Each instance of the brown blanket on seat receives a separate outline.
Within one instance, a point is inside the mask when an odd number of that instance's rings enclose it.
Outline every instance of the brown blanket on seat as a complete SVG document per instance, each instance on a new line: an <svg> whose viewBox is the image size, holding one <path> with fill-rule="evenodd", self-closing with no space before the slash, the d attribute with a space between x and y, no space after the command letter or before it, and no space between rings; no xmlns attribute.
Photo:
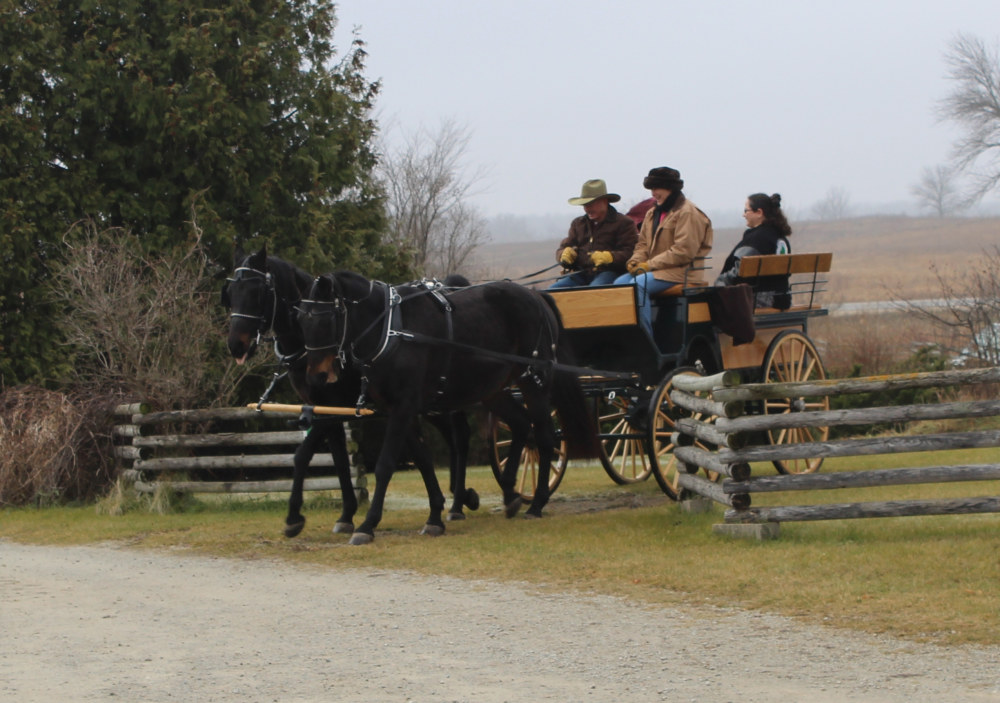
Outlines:
<svg viewBox="0 0 1000 703"><path fill-rule="evenodd" d="M715 288L715 294L709 302L712 321L723 333L730 335L733 339L733 345L737 346L750 343L755 339L754 308L754 294L750 285L743 284Z"/></svg>

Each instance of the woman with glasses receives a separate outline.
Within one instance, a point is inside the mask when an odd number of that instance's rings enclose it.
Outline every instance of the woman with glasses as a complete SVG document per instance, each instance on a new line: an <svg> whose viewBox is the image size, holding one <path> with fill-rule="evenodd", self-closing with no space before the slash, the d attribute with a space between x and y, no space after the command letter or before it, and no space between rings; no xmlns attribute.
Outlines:
<svg viewBox="0 0 1000 703"><path fill-rule="evenodd" d="M785 275L761 277L745 281L738 276L742 259L747 256L791 254L789 239L792 230L781 208L781 195L757 193L747 197L744 207L744 217L748 226L742 238L724 262L722 271L715 283L716 287L748 282L755 288L757 307L771 307L786 309L791 306L789 276Z"/></svg>

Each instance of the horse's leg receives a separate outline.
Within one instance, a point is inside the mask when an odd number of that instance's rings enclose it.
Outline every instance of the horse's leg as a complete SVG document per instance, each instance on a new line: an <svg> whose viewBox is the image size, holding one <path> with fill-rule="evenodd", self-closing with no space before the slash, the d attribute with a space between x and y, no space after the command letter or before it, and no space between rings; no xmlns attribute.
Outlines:
<svg viewBox="0 0 1000 703"><path fill-rule="evenodd" d="M458 454L456 444L456 439L449 413L436 413L425 416L426 421L436 428L447 445L449 453L449 489L454 497L454 502L448 516L448 520L459 519L464 519L462 512L462 496L456 490L456 476L459 470ZM459 517L453 517L456 513Z"/></svg>
<svg viewBox="0 0 1000 703"><path fill-rule="evenodd" d="M468 419L466 412L453 412L444 414L428 415L426 418L441 434L449 448L450 476L450 489L454 498L446 520L465 520L463 506L467 506L472 510L477 510L480 503L478 493L473 489L466 489L466 472L470 434Z"/></svg>
<svg viewBox="0 0 1000 703"><path fill-rule="evenodd" d="M474 511L479 509L480 501L477 491L466 486L469 446L471 433L467 413L463 411L457 411L449 414L449 423L454 440L455 451L456 455L454 460L455 502L449 514L448 519L465 519L461 509L463 505ZM460 518L452 517L460 514Z"/></svg>
<svg viewBox="0 0 1000 703"><path fill-rule="evenodd" d="M354 533L353 518L358 508L358 500L352 484L350 457L348 453L345 426L343 422L334 422L328 433L328 444L340 484L342 496L342 513L333 527L333 533Z"/></svg>
<svg viewBox="0 0 1000 703"><path fill-rule="evenodd" d="M524 518L542 518L542 510L550 498L549 483L550 468L555 445L555 429L552 419L548 392L536 387L528 387L529 380L521 389L528 411L534 432L535 441L539 456L537 483L531 504Z"/></svg>
<svg viewBox="0 0 1000 703"><path fill-rule="evenodd" d="M407 405L399 404L391 410L388 417L384 442L374 472L376 484L365 519L352 536L349 544L356 545L370 544L374 539L374 532L382 517L385 496L387 488L397 464L402 450L407 440L416 416L416 411Z"/></svg>
<svg viewBox="0 0 1000 703"><path fill-rule="evenodd" d="M326 432L317 425L313 425L306 432L305 438L296 450L294 457L294 470L292 488L289 500L289 508L284 533L286 537L291 538L300 534L306 522L305 518L301 513L301 508L303 504L303 485L306 472L315 452L316 446L325 436Z"/></svg>
<svg viewBox="0 0 1000 703"><path fill-rule="evenodd" d="M512 436L506 461L501 476L500 484L503 494L506 517L511 518L517 514L523 504L523 498L514 490L520 461L531 427L531 422L524 408L508 393L504 392L482 402L484 406L508 425Z"/></svg>
<svg viewBox="0 0 1000 703"><path fill-rule="evenodd" d="M436 476L434 469L432 456L420 432L418 423L414 423L406 444L421 475L428 495L430 510L430 514L421 534L432 536L439 536L445 532L445 526L441 518L445 505L445 499Z"/></svg>

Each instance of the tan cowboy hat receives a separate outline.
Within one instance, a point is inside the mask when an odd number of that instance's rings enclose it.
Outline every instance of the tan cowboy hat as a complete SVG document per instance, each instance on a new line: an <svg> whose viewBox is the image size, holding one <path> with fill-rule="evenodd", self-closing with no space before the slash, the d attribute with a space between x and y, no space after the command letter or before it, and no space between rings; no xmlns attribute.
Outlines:
<svg viewBox="0 0 1000 703"><path fill-rule="evenodd" d="M608 193L605 181L600 179L588 180L582 187L581 192L581 196L577 198L571 198L567 201L570 205L579 206L585 205L602 197L606 197L609 203L617 202L621 199L618 194Z"/></svg>

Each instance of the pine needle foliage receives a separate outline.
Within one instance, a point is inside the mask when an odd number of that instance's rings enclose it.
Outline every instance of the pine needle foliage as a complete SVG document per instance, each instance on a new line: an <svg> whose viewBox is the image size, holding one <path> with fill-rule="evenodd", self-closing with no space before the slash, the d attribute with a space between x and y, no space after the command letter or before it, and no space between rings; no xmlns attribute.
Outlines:
<svg viewBox="0 0 1000 703"><path fill-rule="evenodd" d="M45 323L49 313L43 291L49 277L49 262L60 254L61 239L74 223L87 218L99 227L129 228L150 252L162 252L185 245L191 208L195 207L212 260L227 268L235 242L251 248L266 241L273 252L315 271L346 267L389 278L405 275L404 256L382 244L385 225L383 194L374 179L376 125L370 113L380 85L364 76L366 51L357 36L340 58L334 49L335 5L327 0L164 0L155 4L138 0L0 0L0 258L5 274L0 280L0 373L5 384L60 377L59 335Z"/></svg>

